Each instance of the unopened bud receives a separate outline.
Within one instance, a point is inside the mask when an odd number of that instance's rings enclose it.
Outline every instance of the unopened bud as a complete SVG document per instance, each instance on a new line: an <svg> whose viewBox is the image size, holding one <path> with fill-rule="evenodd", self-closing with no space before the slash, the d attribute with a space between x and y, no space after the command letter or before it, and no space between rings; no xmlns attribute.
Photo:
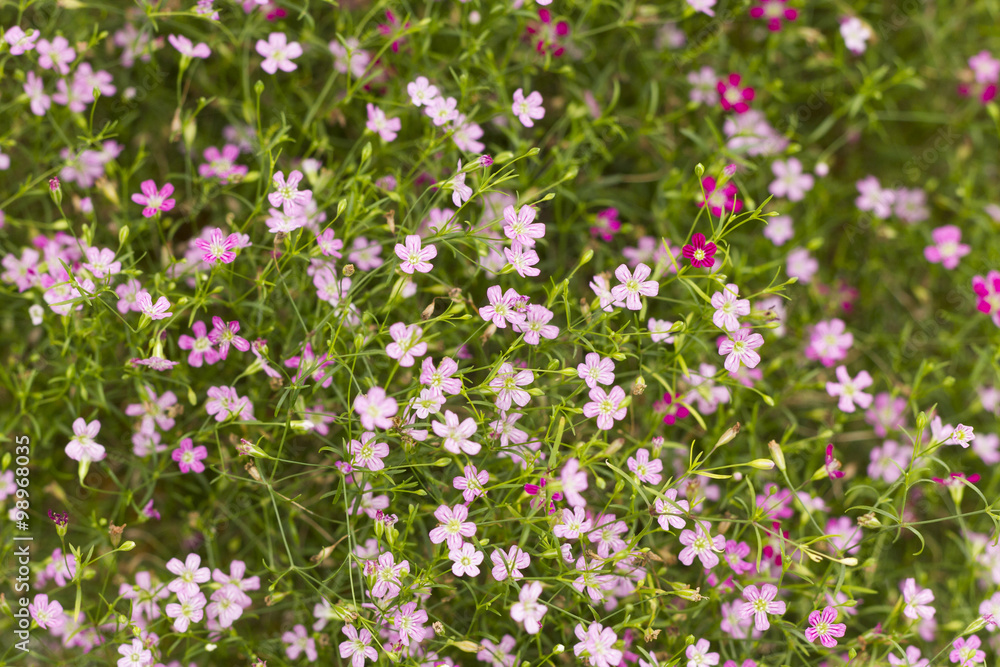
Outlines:
<svg viewBox="0 0 1000 667"><path fill-rule="evenodd" d="M749 462L747 465L754 468L762 470L772 470L775 466L775 462L770 459L759 458Z"/></svg>
<svg viewBox="0 0 1000 667"><path fill-rule="evenodd" d="M738 421L724 433L718 440L713 449L727 444L733 440L740 431L741 427L740 423Z"/></svg>
<svg viewBox="0 0 1000 667"><path fill-rule="evenodd" d="M565 646L562 644L557 644L557 645L553 647L553 654L560 654L564 652L565 652Z"/></svg>
<svg viewBox="0 0 1000 667"><path fill-rule="evenodd" d="M694 171L697 177L701 178L704 175L705 169L704 165L700 163L696 164Z"/></svg>
<svg viewBox="0 0 1000 667"><path fill-rule="evenodd" d="M469 653L477 653L481 650L481 646L478 643L467 640L463 640L456 642L452 642L452 645L464 652Z"/></svg>
<svg viewBox="0 0 1000 667"><path fill-rule="evenodd" d="M63 197L63 195L59 178L54 177L49 180L50 196L57 205L60 205Z"/></svg>
<svg viewBox="0 0 1000 667"><path fill-rule="evenodd" d="M882 525L877 518L873 511L858 517L857 521L858 525L865 528L877 528Z"/></svg>
<svg viewBox="0 0 1000 667"><path fill-rule="evenodd" d="M780 444L773 440L772 440L767 444L771 453L772 459L780 471L786 471L786 464Z"/></svg>
<svg viewBox="0 0 1000 667"><path fill-rule="evenodd" d="M129 540L122 543L118 550L127 552L133 550L137 544L133 541Z"/></svg>

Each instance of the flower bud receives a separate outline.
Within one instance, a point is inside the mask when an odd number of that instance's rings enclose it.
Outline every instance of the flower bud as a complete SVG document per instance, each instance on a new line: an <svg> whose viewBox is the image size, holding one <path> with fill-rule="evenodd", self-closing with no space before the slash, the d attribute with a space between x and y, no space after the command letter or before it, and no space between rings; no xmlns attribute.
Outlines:
<svg viewBox="0 0 1000 667"><path fill-rule="evenodd" d="M705 171L704 165L700 163L696 164L694 171L697 177L700 178L704 175Z"/></svg>
<svg viewBox="0 0 1000 667"><path fill-rule="evenodd" d="M772 440L767 444L771 453L772 459L780 471L786 471L786 464L780 444L773 440Z"/></svg>
<svg viewBox="0 0 1000 667"><path fill-rule="evenodd" d="M61 189L60 181L58 177L54 177L49 180L50 196L57 206L61 204L63 193Z"/></svg>
<svg viewBox="0 0 1000 667"><path fill-rule="evenodd" d="M754 468L762 470L772 470L775 466L775 462L769 459L760 458L749 462L747 465Z"/></svg>
<svg viewBox="0 0 1000 667"><path fill-rule="evenodd" d="M553 647L553 654L560 654L564 652L566 647L562 644L557 644L557 645Z"/></svg>
<svg viewBox="0 0 1000 667"><path fill-rule="evenodd" d="M740 423L738 421L722 435L716 443L713 449L720 447L731 442L740 431L741 427Z"/></svg>
<svg viewBox="0 0 1000 667"><path fill-rule="evenodd" d="M123 551L127 552L133 550L137 544L133 541L129 540L122 543L118 549L119 551Z"/></svg>

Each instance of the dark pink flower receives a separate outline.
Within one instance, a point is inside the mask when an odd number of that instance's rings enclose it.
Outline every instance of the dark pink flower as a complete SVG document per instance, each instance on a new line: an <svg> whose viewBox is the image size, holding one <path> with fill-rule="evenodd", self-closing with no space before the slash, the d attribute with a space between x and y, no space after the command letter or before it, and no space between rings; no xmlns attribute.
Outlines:
<svg viewBox="0 0 1000 667"><path fill-rule="evenodd" d="M715 264L714 256L717 250L717 246L712 242L707 242L705 237L702 233L697 233L692 236L691 243L683 246L682 251L683 256L690 260L692 266L703 268L710 268Z"/></svg>
<svg viewBox="0 0 1000 667"><path fill-rule="evenodd" d="M750 9L750 16L754 18L762 18L767 20L767 26L770 31L779 31L782 26L782 19L789 21L794 21L798 14L797 10L786 7L787 0L757 0L758 5Z"/></svg>
<svg viewBox="0 0 1000 667"><path fill-rule="evenodd" d="M698 204L701 208L707 203L713 215L719 217L725 214L739 212L743 206L743 202L735 198L737 191L735 184L728 183L721 187L713 177L705 177L702 182L704 194Z"/></svg>
<svg viewBox="0 0 1000 667"><path fill-rule="evenodd" d="M564 48L561 43L570 31L569 24L565 21L553 22L551 14L546 8L538 11L540 23L529 23L526 29L530 40L534 40L536 44L536 51L540 54L548 53L557 57L563 54Z"/></svg>
<svg viewBox="0 0 1000 667"><path fill-rule="evenodd" d="M746 113L749 109L749 102L754 99L754 88L747 86L740 89L741 75L733 73L729 75L726 79L718 81L716 88L719 94L721 104L724 110L732 110L739 114Z"/></svg>

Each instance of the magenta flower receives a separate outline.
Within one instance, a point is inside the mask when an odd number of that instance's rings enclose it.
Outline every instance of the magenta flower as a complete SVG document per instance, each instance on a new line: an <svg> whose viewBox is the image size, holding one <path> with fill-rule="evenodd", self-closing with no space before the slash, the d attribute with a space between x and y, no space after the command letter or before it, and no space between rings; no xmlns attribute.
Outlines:
<svg viewBox="0 0 1000 667"><path fill-rule="evenodd" d="M434 513L435 518L439 521L439 525L429 532L430 541L434 544L446 542L449 550L457 550L463 542L465 537L471 538L476 532L476 524L466 520L468 516L468 509L463 505L456 505L450 508L445 505L440 505Z"/></svg>
<svg viewBox="0 0 1000 667"><path fill-rule="evenodd" d="M808 621L811 627L805 629L805 637L812 644L818 638L824 647L833 649L837 644L836 638L843 637L846 631L846 624L836 622L838 613L836 608L828 606L821 611L817 609L809 614Z"/></svg>
<svg viewBox="0 0 1000 667"><path fill-rule="evenodd" d="M370 389L366 394L360 394L356 396L353 405L355 412L359 415L363 428L367 430L377 429L389 429L393 423L391 419L398 412L398 405L395 400L387 396L383 388L376 386Z"/></svg>
<svg viewBox="0 0 1000 667"><path fill-rule="evenodd" d="M924 251L924 255L929 262L942 264L945 269L951 270L957 267L960 259L971 252L970 246L961 243L961 231L956 225L946 225L933 230L932 235L935 245L927 246Z"/></svg>
<svg viewBox="0 0 1000 667"><path fill-rule="evenodd" d="M366 431L361 434L361 440L351 440L349 444L349 451L352 466L372 471L382 470L385 466L383 460L389 453L389 447L387 443L374 442L378 438L374 432Z"/></svg>
<svg viewBox="0 0 1000 667"><path fill-rule="evenodd" d="M279 69L285 72L290 72L297 69L297 65L292 61L302 55L303 50L299 42L288 42L284 32L275 32L269 34L267 42L261 39L256 42L256 52L265 58L261 63L261 68L266 72L273 75Z"/></svg>
<svg viewBox="0 0 1000 667"><path fill-rule="evenodd" d="M536 52L543 55L547 52L554 57L561 56L565 49L560 43L570 32L569 24L565 21L553 22L550 11L546 9L538 9L540 23L530 23L525 27L530 39L534 39L536 46ZM550 4L543 0L540 4Z"/></svg>
<svg viewBox="0 0 1000 667"><path fill-rule="evenodd" d="M382 140L386 142L392 142L396 137L401 128L401 120L398 118L387 119L385 112L375 105L367 103L367 118L366 128L370 131L379 135Z"/></svg>
<svg viewBox="0 0 1000 667"><path fill-rule="evenodd" d="M141 193L135 193L131 195L132 201L136 203L144 206L142 213L143 217L150 218L160 212L165 212L174 208L175 200L169 197L174 191L173 185L169 183L165 183L163 187L158 190L153 180L145 180L140 185Z"/></svg>
<svg viewBox="0 0 1000 667"><path fill-rule="evenodd" d="M420 235L408 235L405 240L405 244L396 244L395 253L402 262L399 267L404 273L412 274L415 272L426 273L433 269L433 264L429 261L437 256L436 247L432 244L422 247L422 241Z"/></svg>
<svg viewBox="0 0 1000 667"><path fill-rule="evenodd" d="M224 237L222 230L216 227L210 230L208 239L200 238L194 240L194 246L203 252L202 261L212 264L217 262L230 263L235 260L236 254L233 249L239 247L240 237L236 232Z"/></svg>
<svg viewBox="0 0 1000 667"><path fill-rule="evenodd" d="M844 477L845 473L841 469L841 463L834 457L833 452L834 447L832 443L828 443L825 454L824 467L827 476L834 479L838 479Z"/></svg>
<svg viewBox="0 0 1000 667"><path fill-rule="evenodd" d="M342 659L351 658L352 667L364 667L365 660L378 661L378 651L370 645L373 639L370 631L366 628L357 629L352 625L343 625L342 631L349 639L339 644L339 654Z"/></svg>
<svg viewBox="0 0 1000 667"><path fill-rule="evenodd" d="M645 263L641 263L631 272L626 264L620 264L614 274L621 284L613 287L611 291L613 298L618 301L624 301L627 308L631 310L640 310L642 307L640 295L650 297L658 295L659 284L655 280L646 280L651 274L651 269Z"/></svg>
<svg viewBox="0 0 1000 667"><path fill-rule="evenodd" d="M725 548L725 537L721 535L711 536L710 531L711 527L709 523L704 521L696 521L694 531L687 529L683 530L679 538L681 543L685 547L677 557L685 565L690 566L697 555L704 568L710 570L720 562L716 552L723 552Z"/></svg>
<svg viewBox="0 0 1000 667"><path fill-rule="evenodd" d="M972 287L978 299L976 307L979 311L989 315L996 326L1000 327L1000 271L990 271L985 278L977 275L972 278Z"/></svg>
<svg viewBox="0 0 1000 667"><path fill-rule="evenodd" d="M732 373L736 373L739 369L741 364L751 369L755 368L760 362L760 356L755 350L762 346L764 342L763 337L757 333L752 333L748 328L741 328L719 345L719 355L727 355L723 366Z"/></svg>
<svg viewBox="0 0 1000 667"><path fill-rule="evenodd" d="M545 113L542 95L536 91L531 92L527 97L524 96L522 88L518 88L513 96L512 112L525 127L534 127L534 120L544 119Z"/></svg>
<svg viewBox="0 0 1000 667"><path fill-rule="evenodd" d="M741 75L733 73L729 75L726 79L718 81L716 86L723 109L727 111L732 110L739 114L743 114L749 110L749 102L754 99L754 89L748 86L740 89Z"/></svg>
<svg viewBox="0 0 1000 667"><path fill-rule="evenodd" d="M736 185L731 182L721 187L714 177L706 177L701 180L704 193L698 192L698 203L699 209L707 204L713 215L720 217L726 214L738 212L743 208L743 202L735 197L737 193Z"/></svg>
<svg viewBox="0 0 1000 667"><path fill-rule="evenodd" d="M960 667L971 667L976 664L984 663L986 655L984 651L979 649L981 642L977 635L973 635L967 638L961 637L954 640L952 644L954 650L950 651L949 658L952 663L958 663Z"/></svg>
<svg viewBox="0 0 1000 667"><path fill-rule="evenodd" d="M743 591L743 596L746 601L740 611L740 618L747 618L753 615L756 631L765 632L771 625L767 615L783 615L786 610L786 603L782 601L774 601L779 589L770 583L762 585L759 591L756 585L746 586Z"/></svg>
<svg viewBox="0 0 1000 667"><path fill-rule="evenodd" d="M498 284L487 289L488 306L480 308L479 313L482 318L487 321L491 320L496 327L505 328L508 321L513 323L524 324L525 314L517 309L523 298L513 288L508 288L506 293L501 294L501 288Z"/></svg>
<svg viewBox="0 0 1000 667"><path fill-rule="evenodd" d="M599 429L608 430L614 426L614 422L625 418L627 407L621 405L626 399L625 392L619 387L615 385L610 392L606 392L602 387L595 387L590 390L589 395L591 401L585 404L583 410L585 416L589 418L597 417L597 425Z"/></svg>
<svg viewBox="0 0 1000 667"><path fill-rule="evenodd" d="M182 473L187 473L192 471L196 473L204 472L205 466L201 461L207 457L207 448L203 446L194 447L191 438L185 438L180 441L178 448L173 451L171 455L173 460L177 462Z"/></svg>
<svg viewBox="0 0 1000 667"><path fill-rule="evenodd" d="M794 21L798 15L797 9L788 8L786 4L788 0L757 0L758 6L750 8L750 16L758 19L762 18L766 20L768 29L773 32L780 31L782 24L782 19L789 21Z"/></svg>
<svg viewBox="0 0 1000 667"><path fill-rule="evenodd" d="M709 268L713 267L715 262L714 257L718 247L712 242L707 242L705 237L702 233L697 233L692 236L691 243L683 246L682 253L684 257L690 260L692 266L699 268Z"/></svg>
<svg viewBox="0 0 1000 667"><path fill-rule="evenodd" d="M872 395L861 391L873 384L873 380L868 372L864 370L860 371L856 377L851 379L845 366L837 366L836 373L839 382L827 382L826 389L831 397L839 397L838 408L844 412L850 413L855 411L855 403L863 409L869 407L873 400Z"/></svg>

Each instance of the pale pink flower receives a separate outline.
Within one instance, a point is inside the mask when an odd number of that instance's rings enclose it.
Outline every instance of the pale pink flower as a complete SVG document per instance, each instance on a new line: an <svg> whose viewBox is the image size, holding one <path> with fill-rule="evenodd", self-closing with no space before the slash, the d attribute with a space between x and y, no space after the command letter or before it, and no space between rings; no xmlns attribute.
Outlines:
<svg viewBox="0 0 1000 667"><path fill-rule="evenodd" d="M621 405L626 399L625 391L616 386L609 393L600 387L595 387L590 390L589 395L591 401L585 404L583 408L584 415L589 418L596 418L598 429L609 430L614 426L614 422L624 419L627 412L627 407Z"/></svg>
<svg viewBox="0 0 1000 667"><path fill-rule="evenodd" d="M370 645L373 639L371 633L367 628L363 628L359 631L352 624L343 626L342 631L349 639L339 644L339 654L342 659L351 658L352 667L363 667L366 659L373 661L378 660L378 651Z"/></svg>
<svg viewBox="0 0 1000 667"><path fill-rule="evenodd" d="M181 35L169 34L167 40L183 57L204 59L211 55L211 49L204 43L193 44L191 40Z"/></svg>
<svg viewBox="0 0 1000 667"><path fill-rule="evenodd" d="M438 91L437 87L431 84L426 76L418 76L415 80L407 84L407 93L410 97L411 101L415 106L420 107L426 104L438 97Z"/></svg>
<svg viewBox="0 0 1000 667"><path fill-rule="evenodd" d="M66 456L77 461L99 461L105 459L106 453L104 446L93 441L100 431L101 424L99 420L94 420L88 423L82 417L76 419L72 425L74 436L65 447Z"/></svg>
<svg viewBox="0 0 1000 667"><path fill-rule="evenodd" d="M531 92L526 98L521 87L514 92L513 99L512 110L514 114L525 127L534 127L534 121L544 118L545 114L545 110L543 106L543 99L540 93L536 91Z"/></svg>
<svg viewBox="0 0 1000 667"><path fill-rule="evenodd" d="M480 316L487 321L491 320L497 328L506 328L507 322L523 324L525 320L525 314L517 308L522 301L522 297L512 288L508 288L506 292L502 294L500 285L495 285L487 288L487 298L490 304L479 309Z"/></svg>
<svg viewBox="0 0 1000 667"><path fill-rule="evenodd" d="M932 618L935 614L935 608L929 604L936 599L933 592L930 588L922 589L918 588L915 579L911 577L904 580L901 586L904 601L903 614L908 618L915 620L922 618L927 619Z"/></svg>
<svg viewBox="0 0 1000 667"><path fill-rule="evenodd" d="M586 355L584 363L579 364L577 367L578 376L592 389L596 387L600 384L608 385L614 382L615 378L614 371L616 366L611 358L603 357L596 353L592 352Z"/></svg>
<svg viewBox="0 0 1000 667"><path fill-rule="evenodd" d="M398 118L387 118L385 112L375 105L368 103L367 108L368 119L365 127L370 131L379 135L382 140L386 142L393 142L401 128L401 120Z"/></svg>
<svg viewBox="0 0 1000 667"><path fill-rule="evenodd" d="M671 527L677 529L683 529L686 524L683 514L690 512L690 508L689 501L684 499L677 500L678 490L675 488L670 488L664 493L666 500L658 498L654 501L654 510L657 516L658 523L663 530L670 530Z"/></svg>
<svg viewBox="0 0 1000 667"><path fill-rule="evenodd" d="M402 262L399 268L405 273L413 275L414 271L427 274L434 266L430 260L434 259L437 255L436 247L432 244L423 247L420 235L408 235L405 240L405 244L396 244L395 253Z"/></svg>
<svg viewBox="0 0 1000 667"><path fill-rule="evenodd" d="M480 573L479 564L481 564L484 558L483 553L477 550L473 544L466 542L459 548L453 549L449 552L449 558L453 563L452 568L452 572L455 576L460 577L468 575L474 577Z"/></svg>
<svg viewBox="0 0 1000 667"><path fill-rule="evenodd" d="M510 614L512 620L523 624L525 631L529 634L536 634L540 631L541 621L547 611L547 607L543 604L538 602L542 589L540 582L534 581L522 585L519 592L518 602L511 607Z"/></svg>
<svg viewBox="0 0 1000 667"><path fill-rule="evenodd" d="M779 589L772 584L764 583L759 590L756 585L747 585L743 591L743 596L746 601L743 605L740 612L741 618L748 618L753 615L755 628L760 632L766 631L771 625L767 615L783 615L786 611L786 603L782 601L774 601Z"/></svg>
<svg viewBox="0 0 1000 667"><path fill-rule="evenodd" d="M496 405L500 410L507 411L511 408L512 402L523 408L530 400L530 394L526 390L519 388L531 384L534 380L534 375L530 370L525 369L515 372L512 365L508 362L504 362L498 370L496 375L489 385L497 394L495 401Z"/></svg>
<svg viewBox="0 0 1000 667"><path fill-rule="evenodd" d="M924 255L929 262L939 263L946 269L951 270L957 267L961 258L969 254L971 250L969 245L961 243L961 231L956 225L946 225L933 230L932 235L935 245L927 246L924 250Z"/></svg>
<svg viewBox="0 0 1000 667"><path fill-rule="evenodd" d="M613 287L610 292L616 301L624 301L627 308L631 310L640 310L642 306L640 299L641 295L649 297L658 295L659 284L655 280L646 280L652 273L651 269L645 263L640 263L635 267L634 271L630 271L626 264L622 264L615 270L615 275L621 284Z"/></svg>
<svg viewBox="0 0 1000 667"><path fill-rule="evenodd" d="M375 432L366 431L361 434L361 441L352 439L349 444L350 463L353 467L373 471L381 470L386 466L382 460L389 454L389 447L387 443L376 442L377 438Z"/></svg>
<svg viewBox="0 0 1000 667"><path fill-rule="evenodd" d="M260 39L256 41L256 52L264 58L260 67L269 74L275 74L278 69L285 72L290 72L297 69L297 65L292 61L303 54L303 49L298 42L288 42L284 32L274 32L269 34L267 41Z"/></svg>
<svg viewBox="0 0 1000 667"><path fill-rule="evenodd" d="M724 552L725 544L725 537L721 535L711 536L710 532L711 528L709 522L695 521L695 531L687 529L683 530L680 535L680 542L685 548L679 553L678 558L684 565L690 566L696 555L700 560L704 569L712 569L720 562L716 552Z"/></svg>
<svg viewBox="0 0 1000 667"><path fill-rule="evenodd" d="M662 462L659 458L650 459L650 454L648 450L639 448L634 457L630 456L627 460L628 469L635 474L638 479L643 482L654 485L658 485L662 480L660 473L662 469Z"/></svg>
<svg viewBox="0 0 1000 667"><path fill-rule="evenodd" d="M865 53L867 42L874 35L866 23L857 17L850 17L841 21L840 31L846 46L852 53L858 54Z"/></svg>
<svg viewBox="0 0 1000 667"><path fill-rule="evenodd" d="M211 579L211 570L207 567L201 567L201 559L198 554L190 553L183 562L176 558L169 559L165 568L177 577L167 584L168 590L179 594L183 593L190 596L196 595L199 591L199 584L207 582Z"/></svg>
<svg viewBox="0 0 1000 667"><path fill-rule="evenodd" d="M393 340L386 348L386 352L389 357L398 361L401 367L408 367L413 366L416 357L424 356L427 349L427 343L420 341L423 333L422 328L415 324L407 326L400 321L390 326L389 332Z"/></svg>
<svg viewBox="0 0 1000 667"><path fill-rule="evenodd" d="M467 418L460 423L457 415L449 409L444 412L445 422L432 421L431 426L436 435L443 438L442 447L446 450L455 454L463 452L471 456L479 453L481 449L481 444L468 440L477 432L477 424L473 418Z"/></svg>
<svg viewBox="0 0 1000 667"><path fill-rule="evenodd" d="M490 556L493 564L492 575L496 581L503 581L509 577L513 579L522 579L523 575L520 570L528 567L531 561L530 556L516 545L512 545L506 552L499 548L494 549Z"/></svg>
<svg viewBox="0 0 1000 667"><path fill-rule="evenodd" d="M828 605L822 611L816 610L810 613L808 620L810 627L805 630L805 638L812 643L818 638L824 647L832 648L837 645L836 638L843 637L846 632L846 624L836 622L838 615L837 609Z"/></svg>
<svg viewBox="0 0 1000 667"><path fill-rule="evenodd" d="M839 382L826 382L826 390L831 397L839 397L838 407L841 411L849 413L856 411L855 403L863 409L869 407L873 400L873 395L861 391L873 384L873 379L867 371L863 370L859 372L855 378L851 378L845 366L837 366L836 373Z"/></svg>
<svg viewBox="0 0 1000 667"><path fill-rule="evenodd" d="M776 178L769 186L770 193L776 197L785 197L794 202L801 201L807 191L811 190L814 184L814 177L809 174L804 174L801 162L796 158L792 157L785 161L777 160L770 166Z"/></svg>
<svg viewBox="0 0 1000 667"><path fill-rule="evenodd" d="M528 247L533 247L536 239L543 238L546 232L544 223L538 222L533 222L536 216L536 210L529 206L523 206L516 210L513 206L508 206L503 209L503 217L506 223L503 229L505 235L513 241Z"/></svg>
<svg viewBox="0 0 1000 667"><path fill-rule="evenodd" d="M377 386L370 388L367 394L357 394L353 404L354 411L359 415L363 428L367 430L376 429L387 429L393 426L391 418L398 412L398 405L395 400L387 396L383 388Z"/></svg>
<svg viewBox="0 0 1000 667"><path fill-rule="evenodd" d="M171 305L165 296L160 296L154 305L150 295L146 290L141 290L136 297L136 302L141 312L152 320L159 320L164 319L173 315L169 310Z"/></svg>
<svg viewBox="0 0 1000 667"><path fill-rule="evenodd" d="M749 315L751 310L749 299L739 299L739 287L734 284L727 284L723 291L714 293L711 299L711 304L715 311L713 315L713 323L718 327L729 332L737 331L740 327L739 317Z"/></svg>
<svg viewBox="0 0 1000 667"><path fill-rule="evenodd" d="M751 369L755 368L760 362L760 356L755 350L762 346L764 342L763 337L757 333L753 333L748 329L742 327L719 345L719 355L728 355L723 366L732 373L736 373L739 369L741 364Z"/></svg>
<svg viewBox="0 0 1000 667"><path fill-rule="evenodd" d="M468 509L463 505L457 505L450 507L441 504L433 513L440 524L429 532L430 541L434 544L446 542L449 550L454 550L459 548L463 542L463 538L475 536L476 530L476 524L466 520L468 516Z"/></svg>

